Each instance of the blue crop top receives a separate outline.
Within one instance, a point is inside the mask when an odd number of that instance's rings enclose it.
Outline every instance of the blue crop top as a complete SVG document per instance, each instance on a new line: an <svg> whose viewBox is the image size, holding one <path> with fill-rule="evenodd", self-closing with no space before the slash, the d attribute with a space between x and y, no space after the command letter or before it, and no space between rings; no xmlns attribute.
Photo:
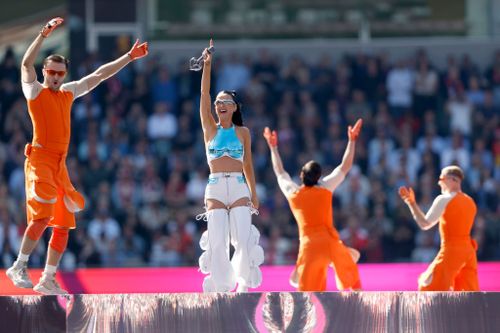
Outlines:
<svg viewBox="0 0 500 333"><path fill-rule="evenodd" d="M207 150L207 158L208 162L222 157L227 156L233 159L243 162L244 150L243 145L238 138L234 126L226 129L219 125L217 127L217 132L213 139L208 143Z"/></svg>

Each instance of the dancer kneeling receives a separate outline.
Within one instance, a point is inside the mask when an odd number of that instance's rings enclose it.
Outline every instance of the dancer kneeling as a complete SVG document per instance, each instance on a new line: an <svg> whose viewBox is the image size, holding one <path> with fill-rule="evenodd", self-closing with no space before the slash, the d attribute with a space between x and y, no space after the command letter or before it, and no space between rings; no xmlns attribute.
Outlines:
<svg viewBox="0 0 500 333"><path fill-rule="evenodd" d="M359 252L344 245L333 225L332 194L339 184L344 180L345 176L352 166L355 152L355 143L360 132L363 120L359 119L353 127L349 126L348 131L349 141L341 163L333 172L321 179L321 167L316 161L310 161L303 166L300 175L303 185L296 184L285 170L282 163L278 149L278 137L276 131L271 132L269 128L265 127L264 136L270 148L273 168L278 180L279 187L287 198L299 228L300 245L296 268L290 278L290 282L294 287L298 281L298 291L326 291L326 286L328 265L332 264L335 269L336 284L339 290L349 289L354 290L362 289L358 269L355 262L359 259Z"/></svg>
<svg viewBox="0 0 500 333"><path fill-rule="evenodd" d="M205 193L206 212L196 218L204 217L209 226L200 239L200 246L204 251L199 260L201 272L208 275L204 280L202 289L206 292L224 292L233 290L238 285L237 291L246 291L259 286L262 280L260 266L264 259L263 249L258 244L260 233L251 223L251 213L258 214L257 208L259 204L255 188L255 181L251 151L251 139L249 130L242 124L241 108L236 93L232 91L223 91L219 92L214 103L217 117L219 122L217 123L211 113L210 82L211 60L212 56L206 48L203 53L204 62L201 87L200 114L208 163L211 171ZM229 257L229 243L235 247L231 261ZM214 45L211 39L210 46Z"/></svg>
<svg viewBox="0 0 500 333"><path fill-rule="evenodd" d="M441 242L440 251L425 272L420 275L418 282L418 291L480 291L479 287L477 267L477 243L471 236L471 231L473 227L477 210L477 206L472 198L463 192L461 185L464 178L464 174L461 168L455 165L451 165L442 169L438 182L442 193L436 197L426 215L416 202L414 191L411 187L400 187L399 194L407 205L419 227L423 230L428 230L438 223Z"/></svg>

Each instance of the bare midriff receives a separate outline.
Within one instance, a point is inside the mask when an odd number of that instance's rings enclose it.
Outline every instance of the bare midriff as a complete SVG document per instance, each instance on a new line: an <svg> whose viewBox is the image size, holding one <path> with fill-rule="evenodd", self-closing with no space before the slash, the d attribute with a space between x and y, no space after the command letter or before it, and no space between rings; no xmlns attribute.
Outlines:
<svg viewBox="0 0 500 333"><path fill-rule="evenodd" d="M213 160L209 163L210 171L211 173L228 172L242 172L243 170L243 163L227 156L223 156L223 157Z"/></svg>

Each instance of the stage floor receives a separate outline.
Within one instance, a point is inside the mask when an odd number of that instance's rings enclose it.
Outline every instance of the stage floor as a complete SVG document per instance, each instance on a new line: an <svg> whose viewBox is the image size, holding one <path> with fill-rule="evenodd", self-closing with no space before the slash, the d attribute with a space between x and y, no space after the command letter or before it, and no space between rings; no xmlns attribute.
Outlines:
<svg viewBox="0 0 500 333"><path fill-rule="evenodd" d="M175 268L115 268L79 269L74 272L64 272L58 273L58 280L63 288L67 290L72 294L110 294L133 293L171 293L202 292L201 286L204 275L195 267L177 267ZM360 264L359 268L364 291L416 291L418 275L425 270L428 264L410 263L402 263L400 264ZM295 289L289 285L288 281L292 266L262 266L263 282L261 286L250 291L268 292L277 291L294 291ZM479 279L481 291L500 291L500 262L484 262L479 264ZM0 295L35 295L36 293L29 289L21 289L14 287L5 275L5 271L3 269L0 273ZM333 270L329 270L327 291L336 291ZM28 270L34 282L38 281L42 270Z"/></svg>
<svg viewBox="0 0 500 333"><path fill-rule="evenodd" d="M39 333L103 333L157 333L161 332L178 333L219 333L223 332L254 333L300 332L305 333L352 332L361 333L430 333L481 333L498 332L500 325L500 293L490 292L403 292L334 292L316 293L282 292L218 293L166 293L98 294L72 295L67 298L52 296L0 296L0 332Z"/></svg>

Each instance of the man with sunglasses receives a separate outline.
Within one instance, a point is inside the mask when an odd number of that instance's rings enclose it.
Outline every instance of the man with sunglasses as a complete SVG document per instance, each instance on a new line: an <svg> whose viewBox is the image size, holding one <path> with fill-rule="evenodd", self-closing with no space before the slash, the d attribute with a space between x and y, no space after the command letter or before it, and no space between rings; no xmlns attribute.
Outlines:
<svg viewBox="0 0 500 333"><path fill-rule="evenodd" d="M437 196L428 212L424 214L416 202L413 188L399 187L399 195L408 206L414 218L421 229L428 230L439 222L439 231L441 239L441 248L434 260L425 272L420 275L418 282L420 291L479 291L477 270L476 243L470 236L476 213L476 205L473 199L461 191L461 183L464 178L463 172L459 166L448 166L442 169L438 184L441 189L441 194Z"/></svg>
<svg viewBox="0 0 500 333"><path fill-rule="evenodd" d="M56 269L67 245L69 230L76 227L74 213L84 208L84 197L75 190L71 183L65 161L70 141L71 115L72 104L75 99L86 94L95 88L98 84L112 76L132 61L148 55L148 43L139 44L138 39L128 53L109 63L102 65L94 72L80 80L62 84L67 72L68 60L60 55L50 55L43 62L43 83L38 83L34 63L44 40L64 21L58 16L47 23L29 47L22 60L21 70L22 90L27 100L28 110L33 126L33 141L25 147L25 183L27 218L28 226L24 235L17 261L6 271L7 277L19 288L32 288L39 293L51 295L68 293L60 287L55 279ZM53 227L52 234L49 242L46 265L39 283L34 287L26 269L29 257L47 227Z"/></svg>

